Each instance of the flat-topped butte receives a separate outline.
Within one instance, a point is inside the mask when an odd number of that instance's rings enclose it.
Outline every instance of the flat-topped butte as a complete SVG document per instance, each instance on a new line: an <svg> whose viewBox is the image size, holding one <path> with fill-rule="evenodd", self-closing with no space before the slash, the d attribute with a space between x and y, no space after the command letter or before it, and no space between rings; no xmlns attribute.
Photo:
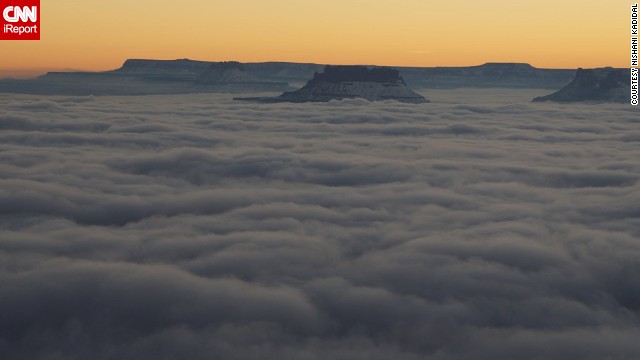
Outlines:
<svg viewBox="0 0 640 360"><path fill-rule="evenodd" d="M589 69L584 69L580 68L577 72L574 80L566 86L558 91L549 95L533 99L533 102L555 101L556 102L607 102L624 103L629 101L630 97L630 75L628 69L605 68Z"/></svg>
<svg viewBox="0 0 640 360"><path fill-rule="evenodd" d="M359 98L371 101L393 100L408 103L426 103L431 102L421 95L408 88L398 70L386 67L344 66L326 66L322 73L316 72L313 77L305 86L298 90L284 93L278 97L268 98L236 98L236 100L263 102L327 102L333 100L338 100Z"/></svg>

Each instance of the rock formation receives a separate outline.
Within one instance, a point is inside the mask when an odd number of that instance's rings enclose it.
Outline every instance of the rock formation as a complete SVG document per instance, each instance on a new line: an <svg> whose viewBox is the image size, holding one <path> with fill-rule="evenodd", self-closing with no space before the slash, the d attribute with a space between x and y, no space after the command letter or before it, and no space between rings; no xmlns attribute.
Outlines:
<svg viewBox="0 0 640 360"><path fill-rule="evenodd" d="M326 102L332 100L340 100L354 98L360 98L372 101L392 100L409 103L425 103L430 102L419 94L409 89L397 70L384 67L348 66L326 66L322 73L315 73L313 78L305 86L298 90L284 93L276 98L240 98L236 100L242 100L266 102Z"/></svg>
<svg viewBox="0 0 640 360"><path fill-rule="evenodd" d="M604 102L618 102L622 103L630 101L630 74L628 69L603 68L593 69L583 69L579 68L577 72L574 80L569 84L555 93L546 96L534 98L533 102L553 101L560 102L579 102L583 101Z"/></svg>

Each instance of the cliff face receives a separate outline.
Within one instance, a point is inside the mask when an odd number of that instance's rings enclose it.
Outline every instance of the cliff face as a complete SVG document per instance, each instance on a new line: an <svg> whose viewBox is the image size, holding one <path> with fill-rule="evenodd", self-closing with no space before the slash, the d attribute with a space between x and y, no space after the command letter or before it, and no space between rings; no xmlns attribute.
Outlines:
<svg viewBox="0 0 640 360"><path fill-rule="evenodd" d="M615 102L624 103L629 101L630 97L630 75L627 69L602 68L598 69L578 69L574 80L569 84L560 90L552 94L546 96L535 98L534 102L552 101L563 102L579 102L584 101L607 102Z"/></svg>
<svg viewBox="0 0 640 360"><path fill-rule="evenodd" d="M361 98L371 101L392 100L410 103L425 103L429 101L417 93L409 89L397 70L389 68L379 67L369 68L365 66L326 66L323 73L315 73L313 78L301 89L291 92L286 92L277 98L281 101L298 102L324 102L332 100L341 100L349 98Z"/></svg>

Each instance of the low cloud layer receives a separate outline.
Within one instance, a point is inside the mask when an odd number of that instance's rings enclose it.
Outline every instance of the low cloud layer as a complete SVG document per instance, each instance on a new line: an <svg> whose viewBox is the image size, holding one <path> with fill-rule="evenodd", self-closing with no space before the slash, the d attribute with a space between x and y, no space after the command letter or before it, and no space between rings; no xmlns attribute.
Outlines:
<svg viewBox="0 0 640 360"><path fill-rule="evenodd" d="M11 95L0 98L0 351L6 359L493 359L634 359L640 352L640 121L637 110L625 105L554 105L513 101L514 93L481 94L483 102L442 102L452 91L433 92L433 104L372 103L356 100L318 104L238 104L225 94L127 97L42 97ZM461 99L479 99L476 93L459 93Z"/></svg>

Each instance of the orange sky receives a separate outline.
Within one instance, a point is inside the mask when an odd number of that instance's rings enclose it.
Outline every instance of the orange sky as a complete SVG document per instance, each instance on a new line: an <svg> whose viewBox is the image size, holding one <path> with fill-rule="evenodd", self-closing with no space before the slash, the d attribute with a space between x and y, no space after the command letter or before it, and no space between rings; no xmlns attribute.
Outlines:
<svg viewBox="0 0 640 360"><path fill-rule="evenodd" d="M124 0L95 1L86 0L41 0L42 41L0 41L0 76L17 71L60 69L106 70L119 67L126 58L153 58L164 59L187 58L212 61L235 60L246 62L270 61L421 66L465 66L493 62L528 62L537 67L564 68L611 66L626 67L629 53L629 1L623 0L361 0L185 0L178 1Z"/></svg>

